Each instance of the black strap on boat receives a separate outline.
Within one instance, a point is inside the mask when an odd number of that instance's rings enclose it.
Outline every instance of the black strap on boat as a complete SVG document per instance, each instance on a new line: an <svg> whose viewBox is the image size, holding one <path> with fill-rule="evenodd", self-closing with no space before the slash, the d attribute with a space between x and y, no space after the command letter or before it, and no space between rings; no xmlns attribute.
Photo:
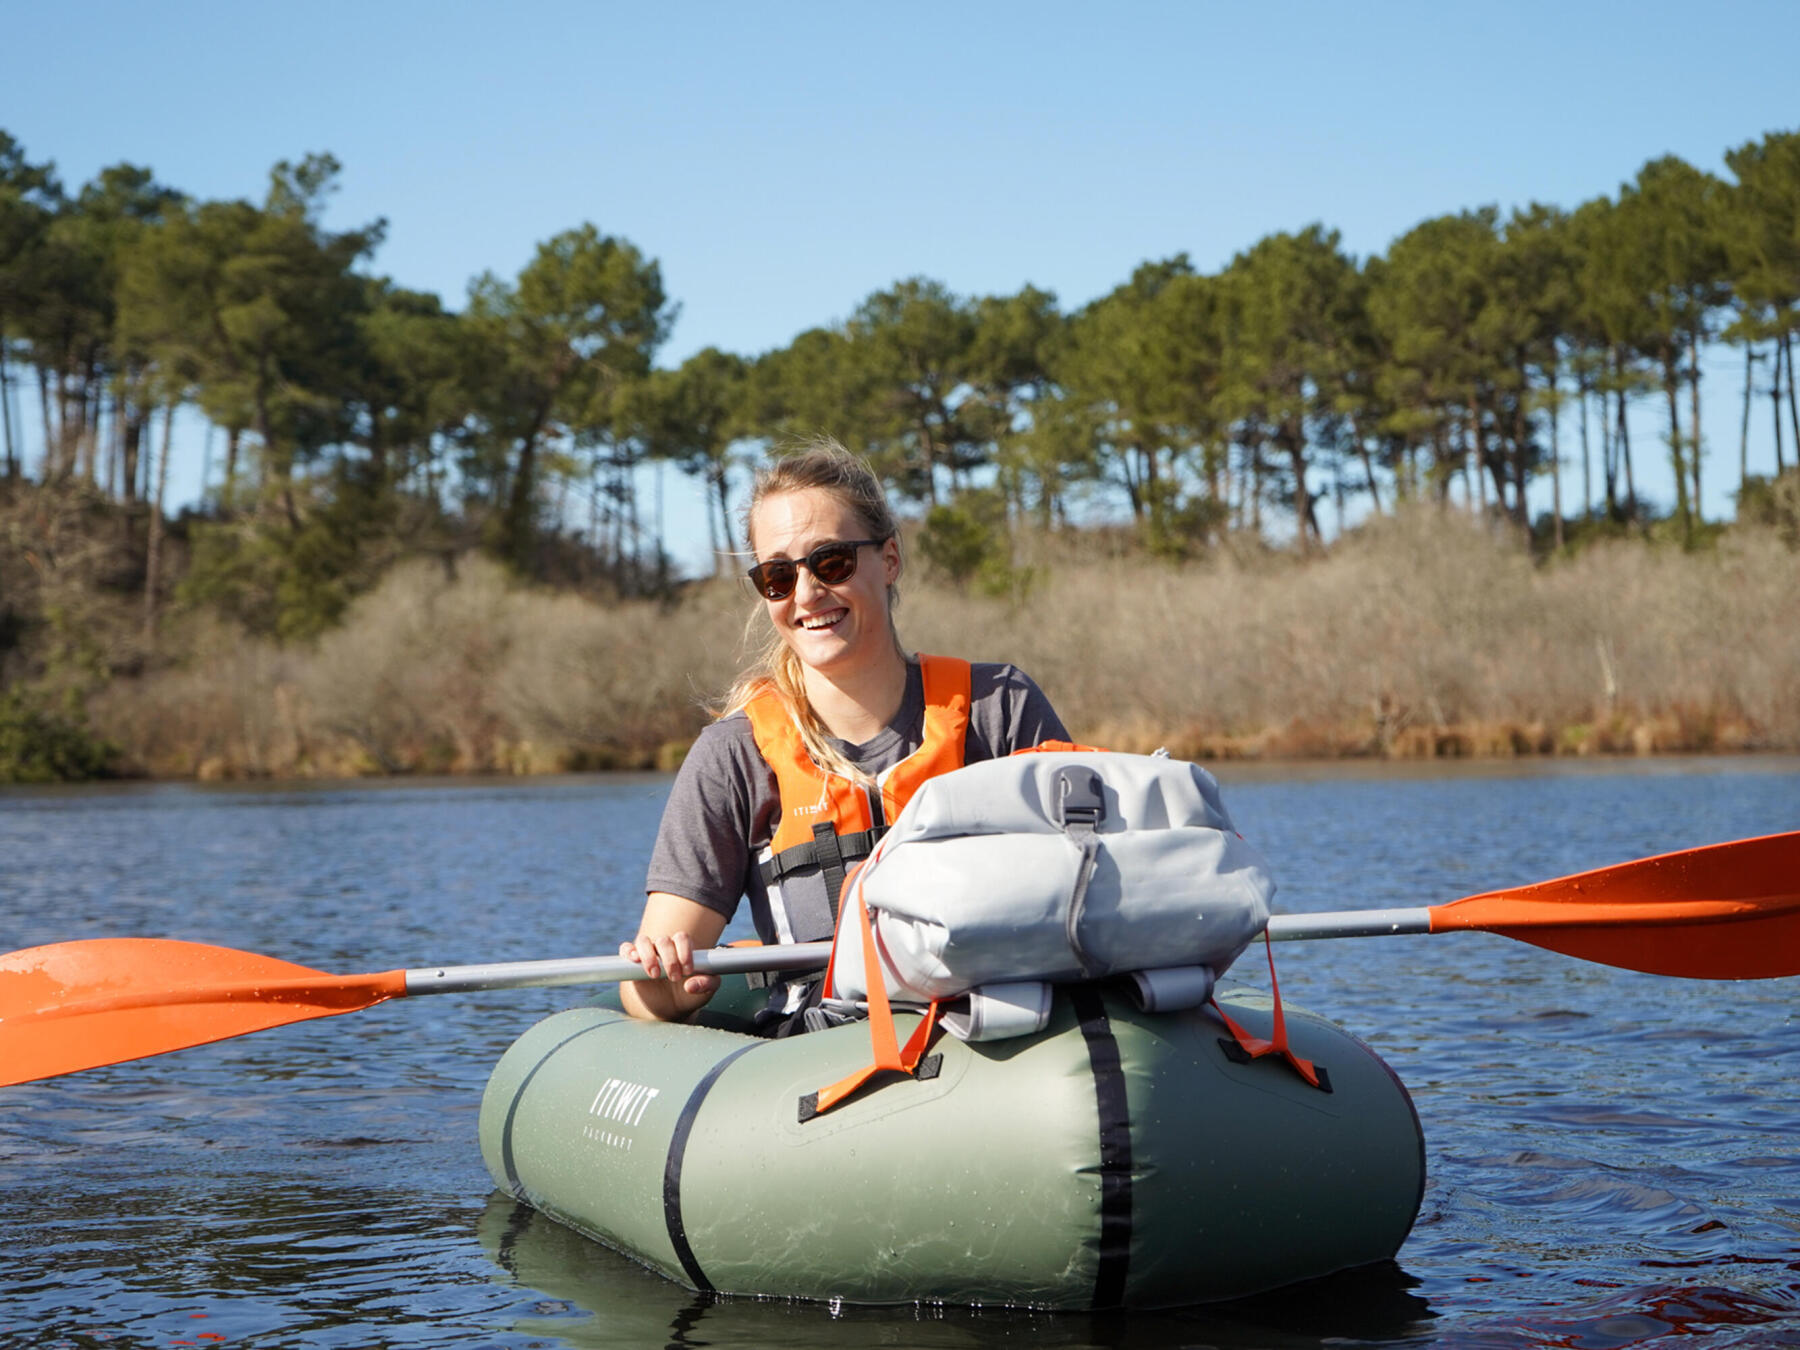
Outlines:
<svg viewBox="0 0 1800 1350"><path fill-rule="evenodd" d="M1086 1044L1094 1080L1099 1132L1100 1220L1093 1308L1111 1308L1123 1305L1128 1273L1133 1222L1132 1207L1133 1166L1129 1107L1121 1056L1097 985L1080 984L1067 987Z"/></svg>
<svg viewBox="0 0 1800 1350"><path fill-rule="evenodd" d="M687 1236L681 1208L680 1193L681 1177L687 1145L702 1103L723 1072L741 1056L767 1042L752 1040L716 1063L693 1089L683 1107L672 1134L664 1170L663 1200L666 1226L671 1243L691 1286L702 1292L717 1292L699 1265Z"/></svg>
<svg viewBox="0 0 1800 1350"><path fill-rule="evenodd" d="M574 1040L606 1028L630 1024L631 1018L621 1018L590 1024L571 1033L542 1055L521 1080L514 1091L501 1132L501 1155L507 1190L516 1199L529 1200L517 1169L514 1147L514 1124L525 1094L536 1074Z"/></svg>

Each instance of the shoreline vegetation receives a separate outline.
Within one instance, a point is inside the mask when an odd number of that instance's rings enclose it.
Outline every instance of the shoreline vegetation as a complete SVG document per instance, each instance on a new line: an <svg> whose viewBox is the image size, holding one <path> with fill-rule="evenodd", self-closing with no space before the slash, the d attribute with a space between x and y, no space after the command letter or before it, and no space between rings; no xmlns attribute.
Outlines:
<svg viewBox="0 0 1800 1350"><path fill-rule="evenodd" d="M1114 749L1169 751L1204 763L1242 760L1636 755L1800 750L1800 472L1781 481L1786 511L1777 522L1724 528L1700 551L1626 537L1537 562L1507 525L1429 506L1363 524L1323 554L1223 549L1201 565L1149 557L1125 539L1022 537L1010 594L957 585L924 559L914 532L898 621L908 647L1015 661L1044 685L1077 738ZM0 771L11 748L14 782L109 775L208 781L674 768L756 638L751 597L734 579L696 582L672 597L603 600L522 581L494 560L475 553L402 561L347 607L341 624L305 643L259 637L201 607L176 612L147 647L135 595L69 577L41 597L62 671L111 672L104 680L65 677L62 699L37 704L39 751L35 762L21 755L20 701L0 706ZM0 533L18 549L21 515L47 519L41 490L11 492ZM105 573L111 551L95 543L85 556L67 535L43 553Z"/></svg>
<svg viewBox="0 0 1800 1350"><path fill-rule="evenodd" d="M0 130L0 783L132 776L213 779L673 768L743 658L748 599L732 575L746 475L795 440L824 431L870 460L906 516L909 573L900 631L911 648L1015 662L1043 684L1074 734L1092 743L1204 759L1589 755L1800 748L1800 134L1788 129L1726 150L1721 175L1666 156L1580 206L1473 207L1422 220L1375 256L1353 258L1326 224L1267 235L1209 274L1184 255L1143 262L1109 294L1067 311L1049 291L963 297L927 277L905 278L783 347L752 356L702 349L671 369L653 363L678 313L653 256L587 222L547 238L515 277L480 274L460 310L369 270L386 223L334 231L324 223L341 166L327 153L274 164L261 199L201 200L120 163L75 190ZM668 474L701 488L718 576L680 577L662 534ZM164 507L177 428L205 428L201 500L172 519ZM1727 359L1735 444L1701 437L1705 367ZM1644 495L1646 455L1667 464L1670 503Z"/></svg>

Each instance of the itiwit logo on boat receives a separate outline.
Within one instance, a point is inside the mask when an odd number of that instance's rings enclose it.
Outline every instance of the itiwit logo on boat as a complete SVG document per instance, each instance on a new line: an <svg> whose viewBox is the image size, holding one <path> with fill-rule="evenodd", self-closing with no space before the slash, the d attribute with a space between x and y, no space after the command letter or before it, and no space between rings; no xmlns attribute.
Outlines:
<svg viewBox="0 0 1800 1350"><path fill-rule="evenodd" d="M583 1124L583 1135L593 1141L628 1151L633 1147L634 1137L623 1131L639 1124L651 1102L660 1095L660 1089L614 1077L606 1080L596 1094L588 1112L596 1123Z"/></svg>

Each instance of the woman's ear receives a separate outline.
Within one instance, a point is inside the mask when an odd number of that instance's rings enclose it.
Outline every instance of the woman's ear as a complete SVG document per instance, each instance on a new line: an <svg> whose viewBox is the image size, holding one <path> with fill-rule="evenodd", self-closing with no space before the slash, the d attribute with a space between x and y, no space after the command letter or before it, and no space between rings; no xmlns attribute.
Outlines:
<svg viewBox="0 0 1800 1350"><path fill-rule="evenodd" d="M881 545L885 582L890 587L897 582L902 570L902 557L898 536L889 536Z"/></svg>

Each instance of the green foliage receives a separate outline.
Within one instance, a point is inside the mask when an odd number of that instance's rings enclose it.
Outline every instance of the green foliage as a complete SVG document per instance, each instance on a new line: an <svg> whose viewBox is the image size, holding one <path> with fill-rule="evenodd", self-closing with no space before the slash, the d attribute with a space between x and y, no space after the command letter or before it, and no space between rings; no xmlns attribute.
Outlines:
<svg viewBox="0 0 1800 1350"><path fill-rule="evenodd" d="M185 604L211 607L236 621L252 634L284 640L310 640L336 625L350 601L374 585L392 555L390 546L395 503L368 474L342 469L313 495L296 525L277 516L258 521L195 524L190 531L192 560L176 596Z"/></svg>
<svg viewBox="0 0 1800 1350"><path fill-rule="evenodd" d="M77 701L70 697L65 712L58 714L16 688L0 692L0 784L39 784L82 781L111 776L118 749L88 732Z"/></svg>
<svg viewBox="0 0 1800 1350"><path fill-rule="evenodd" d="M1740 523L1768 529L1777 533L1790 549L1800 551L1800 467L1788 470L1773 478L1753 477L1746 480L1738 497L1738 519Z"/></svg>
<svg viewBox="0 0 1800 1350"><path fill-rule="evenodd" d="M1215 497L1202 494L1182 494L1174 484L1162 483L1155 486L1156 501L1140 528L1140 538L1146 550L1155 556L1171 561L1189 561L1207 547L1224 528L1228 515L1226 506Z"/></svg>
<svg viewBox="0 0 1800 1350"><path fill-rule="evenodd" d="M1022 599L1034 580L1030 569L1014 566L1004 497L993 489L971 489L928 511L917 542L921 554L934 571L964 589L971 587L990 597Z"/></svg>
<svg viewBox="0 0 1800 1350"><path fill-rule="evenodd" d="M224 432L225 488L207 503L179 597L220 609L256 633L291 641L321 634L399 557L483 542L517 574L611 589L670 588L663 542L634 495L643 462L665 463L702 483L718 556L732 551L745 469L790 436L831 435L869 456L897 497L923 507L922 560L963 587L1017 595L1032 576L1012 564L1011 528L1027 520L1049 534L1127 506L1136 548L1174 560L1197 556L1233 531L1323 545L1319 501L1382 515L1426 495L1507 516L1544 551L1610 530L1700 539L1701 466L1725 460L1697 445L1702 343L1785 344L1800 336L1800 132L1773 132L1724 156L1730 180L1668 157L1578 209L1478 207L1431 218L1360 264L1323 223L1258 239L1212 275L1181 254L1144 263L1110 293L1068 314L1046 290L972 297L920 276L873 291L849 315L752 359L708 348L673 369L652 368L674 314L654 258L588 223L551 236L513 278L477 277L462 312L364 270L384 224L333 232L323 224L340 165L323 153L276 164L259 199L193 200L123 163L70 190L0 131L0 357L13 388L43 388L43 478L125 501L106 584L117 603L149 573L137 495L153 437L185 405ZM1583 431L1598 399L1605 526L1568 492L1547 533L1527 522L1527 495L1569 458L1569 411L1579 395ZM92 626L76 607L59 619L38 604L17 669L81 668L84 683L153 658L121 641L105 658L58 654ZM1672 523L1659 523L1634 478L1627 412L1659 390L1676 486ZM3 473L24 478L23 430L13 418ZM1744 511L1781 515L1753 484Z"/></svg>

